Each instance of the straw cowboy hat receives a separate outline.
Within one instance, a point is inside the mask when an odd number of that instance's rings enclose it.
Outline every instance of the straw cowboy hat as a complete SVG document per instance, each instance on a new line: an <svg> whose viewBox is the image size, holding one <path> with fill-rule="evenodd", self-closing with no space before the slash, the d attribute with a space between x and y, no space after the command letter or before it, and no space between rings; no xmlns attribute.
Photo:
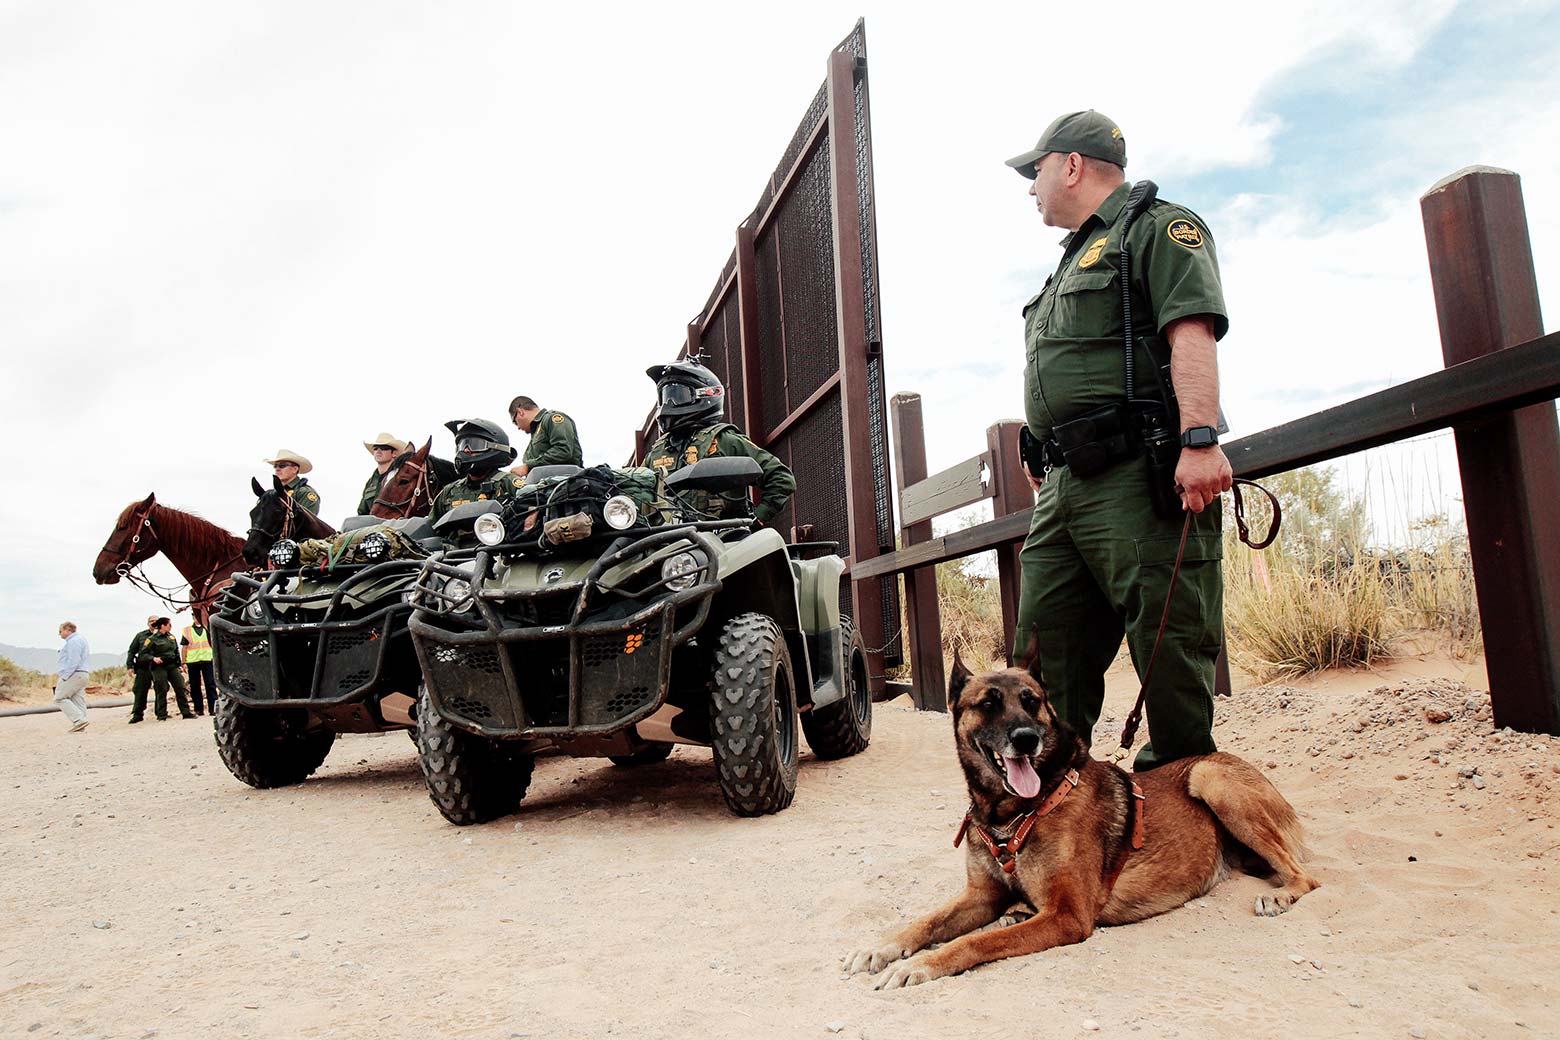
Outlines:
<svg viewBox="0 0 1560 1040"><path fill-rule="evenodd" d="M395 437L388 433L382 431L374 438L363 442L365 447L371 454L375 445L387 445L393 448L397 454L404 451L410 446L408 442Z"/></svg>
<svg viewBox="0 0 1560 1040"><path fill-rule="evenodd" d="M298 465L300 475L312 472L312 464L304 457L287 449L281 449L277 453L275 458L262 460L267 464L273 466L279 463L286 462Z"/></svg>

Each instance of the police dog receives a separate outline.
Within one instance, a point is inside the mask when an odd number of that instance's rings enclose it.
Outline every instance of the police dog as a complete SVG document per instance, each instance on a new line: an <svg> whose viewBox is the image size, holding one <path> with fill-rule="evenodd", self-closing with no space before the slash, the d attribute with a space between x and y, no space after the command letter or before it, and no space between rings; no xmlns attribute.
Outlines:
<svg viewBox="0 0 1560 1040"><path fill-rule="evenodd" d="M1051 709L1037 664L972 675L956 656L948 690L958 756L966 777L972 808L959 837L966 839L966 888L957 898L884 940L846 955L845 974L887 971L874 982L877 989L911 986L990 962L1085 940L1097 925L1125 924L1165 912L1205 893L1253 853L1271 867L1279 888L1256 899L1256 915L1277 916L1320 883L1304 870L1301 827L1293 807L1256 768L1231 754L1215 753L1173 762L1135 775L1091 757L1083 741ZM1018 905L1034 911L1014 923L981 931Z"/></svg>

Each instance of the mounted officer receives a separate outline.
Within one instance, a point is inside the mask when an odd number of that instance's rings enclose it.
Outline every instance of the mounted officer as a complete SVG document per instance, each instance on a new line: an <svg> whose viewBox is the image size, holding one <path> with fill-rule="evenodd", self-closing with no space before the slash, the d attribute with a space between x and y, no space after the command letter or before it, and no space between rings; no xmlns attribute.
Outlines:
<svg viewBox="0 0 1560 1040"><path fill-rule="evenodd" d="M516 477L524 477L532 468L548 465L568 465L583 466L583 456L575 425L572 419L563 413L541 407L531 398L521 395L511 401L509 410L514 426L530 434L521 464L509 470Z"/></svg>
<svg viewBox="0 0 1560 1040"><path fill-rule="evenodd" d="M357 509L357 515L365 515L370 512L383 484L400 465L415 452L408 442L381 431L374 439L364 442L364 446L375 460L375 467L365 484Z"/></svg>
<svg viewBox="0 0 1560 1040"><path fill-rule="evenodd" d="M315 516L319 515L320 497L304 478L312 469L312 463L306 458L287 449L280 449L275 459L262 460L272 466L275 474L283 486L283 490L291 496L295 505L302 506Z"/></svg>
<svg viewBox="0 0 1560 1040"><path fill-rule="evenodd" d="M444 424L454 434L456 449L454 466L460 478L444 487L434 500L429 515L429 522L437 521L448 510L472 501L495 500L512 496L520 482L515 476L500 469L515 459L517 453L511 446L507 435L498 424L480 419L455 419Z"/></svg>
<svg viewBox="0 0 1560 1040"><path fill-rule="evenodd" d="M641 465L654 468L666 475L704 458L722 455L752 457L762 470L759 505L754 509L745 491L723 493L689 492L681 496L712 520L751 516L768 525L784 508L797 487L793 474L780 459L753 443L734 424L724 421L724 387L712 371L697 363L677 362L649 367L646 374L656 382L660 406L658 421L663 434L647 451Z"/></svg>

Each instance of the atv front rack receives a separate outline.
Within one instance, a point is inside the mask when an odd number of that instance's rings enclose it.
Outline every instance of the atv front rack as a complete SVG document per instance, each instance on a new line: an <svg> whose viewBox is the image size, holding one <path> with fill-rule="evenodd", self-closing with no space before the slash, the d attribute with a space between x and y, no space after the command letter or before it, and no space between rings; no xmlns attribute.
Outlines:
<svg viewBox="0 0 1560 1040"><path fill-rule="evenodd" d="M237 574L212 617L216 688L247 707L339 705L364 698L381 682L416 664L407 642L405 623L413 609L400 592L380 598L382 605L363 613L358 611L369 604L357 593L385 580L403 576L410 589L424 561L420 559L399 559L369 564L337 566L327 577L340 581L322 611L317 605L326 593L297 594L280 592L285 581L300 577L300 568L280 568L259 575Z"/></svg>
<svg viewBox="0 0 1560 1040"><path fill-rule="evenodd" d="M417 607L409 625L433 709L454 724L489 737L566 738L612 733L649 717L665 702L674 650L702 629L721 582L716 573L721 550L714 535L751 526L744 520L700 522L653 529L625 544L619 538L579 580L525 588L483 587L504 547L478 551L470 566L456 566L438 553L424 564L414 596ZM673 590L665 577L634 588L602 582L605 572L681 541L704 557L690 588ZM453 579L469 587L453 596L446 586Z"/></svg>

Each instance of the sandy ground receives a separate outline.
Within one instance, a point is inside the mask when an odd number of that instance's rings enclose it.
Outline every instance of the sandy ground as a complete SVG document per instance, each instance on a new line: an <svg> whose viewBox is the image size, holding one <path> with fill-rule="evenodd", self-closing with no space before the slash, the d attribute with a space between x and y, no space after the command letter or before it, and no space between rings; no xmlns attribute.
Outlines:
<svg viewBox="0 0 1560 1040"><path fill-rule="evenodd" d="M1239 875L1184 908L1140 924L1102 930L1084 944L991 965L908 991L874 993L867 977L841 978L840 955L951 895L961 883L963 854L950 846L964 804L946 717L879 704L872 748L845 763L803 761L800 792L786 813L751 822L728 816L712 783L708 751L682 747L667 763L630 772L593 761L544 758L520 815L469 830L448 826L429 803L406 736L343 737L316 778L291 790L252 792L220 766L207 719L125 726L126 708L95 711L84 735L67 735L60 715L0 719L4 807L0 844L0 1037L848 1037L1543 1037L1560 1035L1554 970L1560 951L1555 794L1560 791L1560 741L1492 732L1481 673L1447 661L1408 661L1374 673L1333 674L1293 687L1247 688L1219 706L1219 743L1261 765L1301 811L1323 887L1276 920L1250 913L1267 881ZM1118 677L1110 703L1118 720L1133 690Z"/></svg>

